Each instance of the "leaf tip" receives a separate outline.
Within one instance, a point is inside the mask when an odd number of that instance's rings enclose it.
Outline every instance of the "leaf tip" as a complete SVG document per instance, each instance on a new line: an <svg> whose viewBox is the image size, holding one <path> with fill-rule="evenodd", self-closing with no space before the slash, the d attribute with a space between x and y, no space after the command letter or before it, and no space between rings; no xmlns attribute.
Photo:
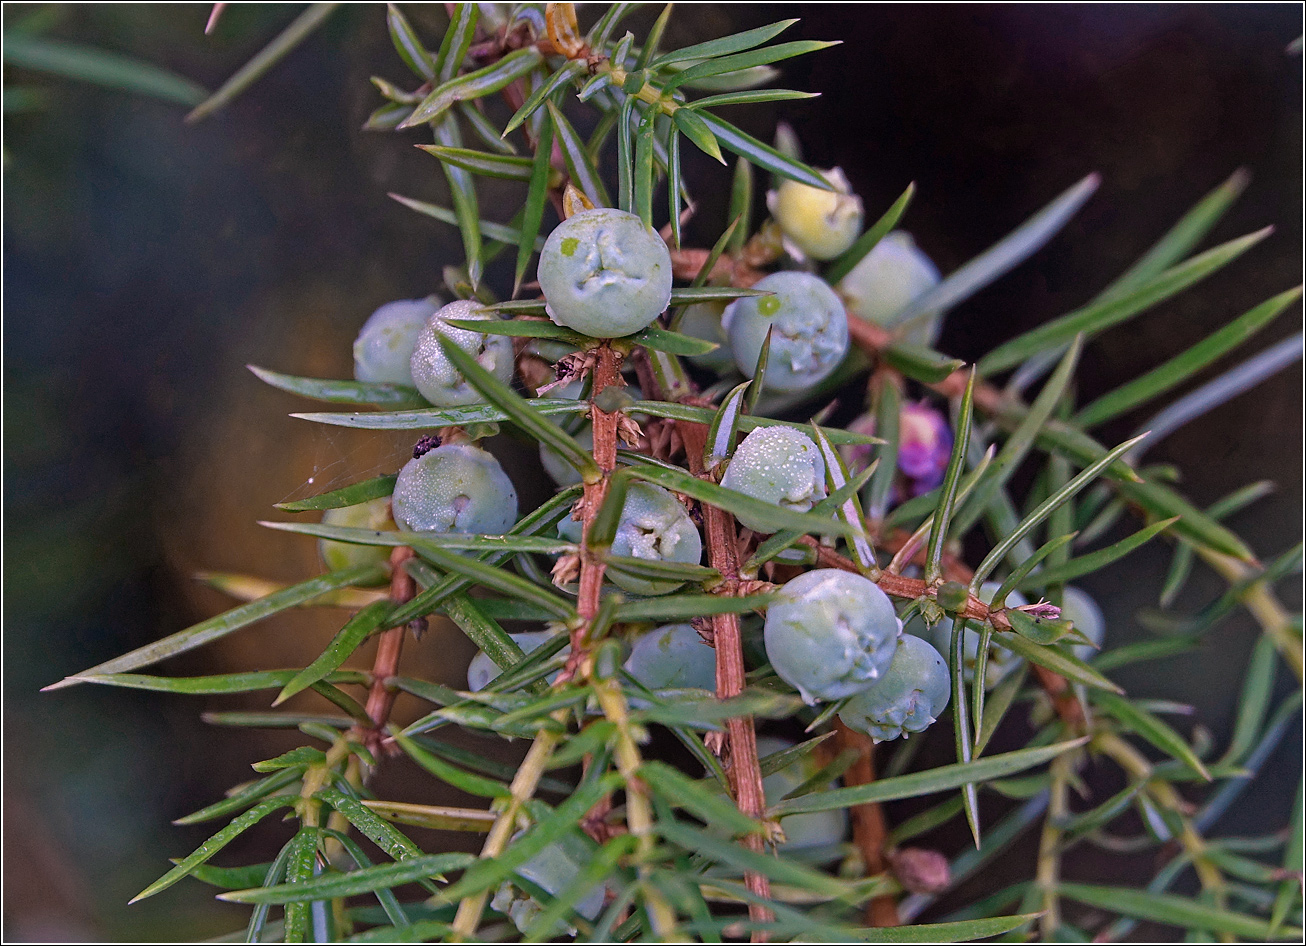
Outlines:
<svg viewBox="0 0 1306 946"><path fill-rule="evenodd" d="M1236 196L1242 192L1251 182L1253 175L1249 168L1241 166L1236 169L1224 183L1222 187L1233 195Z"/></svg>
<svg viewBox="0 0 1306 946"><path fill-rule="evenodd" d="M66 677L62 680L41 688L39 692L48 692L61 689L75 685L83 681L75 677Z"/></svg>

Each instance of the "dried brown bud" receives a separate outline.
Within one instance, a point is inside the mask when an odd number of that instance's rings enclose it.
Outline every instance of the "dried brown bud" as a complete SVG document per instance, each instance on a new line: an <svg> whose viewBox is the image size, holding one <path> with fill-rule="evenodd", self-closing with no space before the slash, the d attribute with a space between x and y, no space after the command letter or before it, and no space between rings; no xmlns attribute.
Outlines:
<svg viewBox="0 0 1306 946"><path fill-rule="evenodd" d="M619 440L628 447L633 448L639 447L644 437L640 425L627 415L623 414L619 417L617 433Z"/></svg>
<svg viewBox="0 0 1306 946"><path fill-rule="evenodd" d="M573 554L564 554L559 557L552 570L552 582L559 587L578 581L581 569L580 556Z"/></svg>
<svg viewBox="0 0 1306 946"><path fill-rule="evenodd" d="M537 387L537 396L543 396L551 392L555 388L561 387L581 379L594 368L597 360L597 355L593 351L572 353L562 357L554 367L555 380Z"/></svg>
<svg viewBox="0 0 1306 946"><path fill-rule="evenodd" d="M906 890L918 894L937 894L948 888L950 882L950 869L947 859L938 851L920 848L901 848L890 854L890 864L892 872Z"/></svg>
<svg viewBox="0 0 1306 946"><path fill-rule="evenodd" d="M1037 619L1056 620L1060 619L1062 609L1043 600L1034 604L1017 606L1014 610L1022 611Z"/></svg>

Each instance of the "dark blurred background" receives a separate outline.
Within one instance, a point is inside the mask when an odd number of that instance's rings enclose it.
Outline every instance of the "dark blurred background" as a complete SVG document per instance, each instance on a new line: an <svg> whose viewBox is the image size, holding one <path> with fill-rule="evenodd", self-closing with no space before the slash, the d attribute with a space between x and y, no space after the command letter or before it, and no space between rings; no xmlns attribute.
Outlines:
<svg viewBox="0 0 1306 946"><path fill-rule="evenodd" d="M247 911L215 902L208 887L188 882L129 909L125 902L214 829L168 825L250 775L247 765L292 746L292 736L205 727L201 710L258 706L262 700L205 700L83 687L38 695L39 687L221 611L231 602L191 578L200 569L239 571L294 582L319 570L314 544L256 526L275 504L398 467L412 440L319 427L286 416L315 407L257 383L246 362L317 377L349 377L353 333L379 303L439 291L442 266L462 258L456 231L395 205L387 191L448 203L437 164L410 146L424 137L359 131L379 99L367 77L410 80L387 40L382 5L349 5L230 107L198 125L183 125L184 108L6 65L4 148L4 934L6 939L197 939L241 927ZM823 92L817 101L733 109L726 117L766 139L780 117L794 125L811 164L844 167L873 220L914 179L919 189L904 225L947 274L1091 170L1104 175L1098 194L1049 248L951 314L939 347L970 361L997 342L1083 303L1142 254L1184 211L1241 165L1253 172L1252 184L1206 245L1274 224L1275 235L1212 280L1087 346L1079 376L1084 402L1181 350L1260 301L1302 281L1302 57L1284 52L1303 27L1299 4L1010 6L693 5L673 15L667 41L685 44L791 15L804 18L785 38L843 39L844 45L785 65L784 86ZM1149 460L1178 464L1185 493L1201 506L1254 479L1275 479L1281 490L1231 520L1267 560L1300 538L1301 374L1297 365L1159 443ZM58 20L49 36L139 56L214 89L299 12L294 5L232 5L212 37L202 35L208 5L4 5L4 28L43 8ZM1254 628L1241 613L1225 623L1197 655L1119 672L1120 683L1151 696L1189 702L1223 745ZM189 674L305 664L341 625L341 611L281 615L163 668ZM1133 615L1154 604L1170 551L1157 542L1083 585L1107 608L1111 642L1146 634ZM1220 828L1232 834L1283 826L1300 771L1298 731ZM709 245L722 228L727 172L689 148L686 176L702 203L688 236ZM405 672L459 683L471 646L440 629L406 654ZM399 766L382 774L381 795L433 802L448 800ZM404 7L430 46L438 42L445 16L436 4ZM235 845L224 863L267 858L276 825ZM1224 589L1200 568L1180 607L1193 612ZM1289 312L1244 351L1199 379L1294 331L1301 314ZM11 112L9 93L17 85L43 89L45 108ZM1116 443L1147 417L1146 408L1099 433ZM528 455L506 461L519 486L532 479ZM1300 608L1300 590L1284 588L1288 605ZM482 214L501 215L487 190ZM656 8L631 21L645 29Z"/></svg>

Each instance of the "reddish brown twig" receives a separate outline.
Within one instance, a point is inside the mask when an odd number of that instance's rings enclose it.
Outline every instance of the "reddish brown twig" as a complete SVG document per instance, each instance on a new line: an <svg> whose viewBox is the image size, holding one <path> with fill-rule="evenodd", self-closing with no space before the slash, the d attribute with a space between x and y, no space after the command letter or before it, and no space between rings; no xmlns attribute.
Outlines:
<svg viewBox="0 0 1306 946"><path fill-rule="evenodd" d="M737 806L745 814L758 819L765 817L766 802L757 752L756 734L752 717L733 717L727 720L728 774ZM745 684L745 669L738 614L713 614L712 623L716 661L716 692L719 699L729 699L742 694ZM735 594L738 590L739 580L736 526L733 516L718 507L703 505L710 564L723 576L718 593ZM691 472L701 477L704 473L702 459L708 431L702 424L677 422ZM750 891L761 898L770 898L769 879L761 873L745 872L745 883ZM773 922L774 913L760 904L749 903L750 918L755 922ZM761 852L765 844L760 836L750 835L746 843L753 850ZM768 939L764 932L754 931L753 942L763 942Z"/></svg>
<svg viewBox="0 0 1306 946"><path fill-rule="evenodd" d="M593 402L607 387L622 387L625 383L621 375L621 354L606 343L597 348L597 359L594 367L591 402L591 416L593 435L593 456L603 475L598 481L585 485L581 502L583 529L578 600L578 611L584 623L572 633L572 656L567 667L574 669L582 659L587 633L599 610L602 580L605 568L604 562L589 551L588 540L590 527L607 493L609 477L616 464L617 446L621 412L605 413Z"/></svg>
<svg viewBox="0 0 1306 946"><path fill-rule="evenodd" d="M884 872L887 866L886 851L887 827L882 808L878 803L852 805L850 809L854 842L862 854L866 876L873 876ZM843 776L847 786L871 784L875 779L874 762L874 744L868 735L849 729L837 716L835 722L836 739L841 747L858 750L858 759ZM889 895L873 897L864 910L864 922L868 927L892 927L900 924L895 898Z"/></svg>
<svg viewBox="0 0 1306 946"><path fill-rule="evenodd" d="M1066 678L1042 666L1030 663L1032 670L1040 685L1052 701L1054 708L1065 723L1076 733L1085 731L1086 721L1083 706Z"/></svg>
<svg viewBox="0 0 1306 946"><path fill-rule="evenodd" d="M373 754L379 756L385 729L397 695L397 690L386 682L397 675L407 624L385 630L380 636L371 674L372 680L365 709L372 726L364 731L357 725L355 731ZM409 601L416 595L416 583L404 567L404 563L415 556L413 550L405 546L395 547L390 557L391 573L390 600L398 606Z"/></svg>
<svg viewBox="0 0 1306 946"><path fill-rule="evenodd" d="M912 578L885 572L876 580L876 584L887 594L893 597L913 600L922 596L933 596L936 590L922 579ZM850 560L831 549L823 546L816 539L805 535L799 541L815 550L818 566L833 568L860 574L858 566ZM996 628L1004 631L1011 626L1001 611L991 613L988 605L972 594L962 615L966 619L982 622L991 620Z"/></svg>

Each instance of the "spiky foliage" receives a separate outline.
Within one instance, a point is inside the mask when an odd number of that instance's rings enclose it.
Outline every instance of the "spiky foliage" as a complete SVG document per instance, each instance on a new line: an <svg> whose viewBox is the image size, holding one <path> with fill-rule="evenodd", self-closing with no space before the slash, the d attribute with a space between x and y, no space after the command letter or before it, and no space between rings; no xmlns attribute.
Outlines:
<svg viewBox="0 0 1306 946"><path fill-rule="evenodd" d="M220 586L248 603L57 684L98 683L194 694L279 690L274 707L310 688L338 706L341 716L225 713L223 724L294 727L316 742L254 766L261 776L183 822L226 821L212 838L139 895L146 898L192 875L253 906L247 939L455 940L559 937L606 941L734 938L875 941L893 924L892 942L963 940L998 935L1124 937L1139 920L1251 940L1301 937L1302 794L1289 831L1255 840L1218 837L1219 819L1300 711L1300 690L1277 708L1268 702L1278 672L1302 676L1301 623L1276 602L1274 582L1301 570L1300 545L1265 562L1219 520L1261 494L1253 485L1202 511L1140 462L1147 438L1103 446L1091 430L1165 394L1297 302L1300 288L1272 298L1181 355L1088 405L1075 404L1073 377L1084 344L1231 264L1267 231L1192 253L1243 187L1238 175L1198 204L1145 257L1084 306L1000 345L971 367L902 337L966 299L1048 242L1095 190L1095 175L1074 185L998 244L912 300L886 327L849 315L852 349L834 374L800 395L765 395L769 338L746 384L728 369L713 383L681 362L714 346L677 330L688 305L758 295L750 286L775 267L804 268L837 286L904 217L911 187L845 253L821 265L805 259L771 221L750 233L755 171L829 191L831 180L801 162L790 142L767 146L718 116L721 105L800 98L804 93L756 88L775 77L775 64L828 44L776 41L793 20L671 51L659 48L670 5L641 38L621 29L631 4L614 4L583 34L572 5L456 5L443 37L420 37L392 4L386 16L397 53L417 77L410 91L376 80L385 99L369 128L429 128L452 207L395 199L461 231L466 260L445 272L449 290L484 302L502 318L454 326L515 339L516 385L504 384L456 344L442 350L483 399L476 405L435 409L402 385L301 378L255 368L270 385L352 409L299 415L320 423L377 430L431 431L446 444L474 441L508 424L562 457L581 479L495 536L384 531L330 524L266 523L308 537L392 549L387 563L363 562L286 587L229 575ZM759 643L761 619L784 579L815 567L849 571L876 582L906 621L946 622L955 763L916 765L917 736L877 778L872 741L836 721L840 702L808 707L772 672ZM591 206L615 206L663 227L680 285L661 321L627 338L590 338L550 322L527 281L551 211L560 219ZM1198 560L1228 580L1228 593L1162 637L1082 656L1096 642L1059 611L1067 584L1160 540L1176 549L1161 601L1172 603ZM1168 707L1112 683L1111 670L1184 652L1239 607L1259 622L1233 741L1217 756L1161 718ZM283 610L330 600L355 612L309 668L190 678L154 677L137 672ZM804 430L821 452L828 494L805 512L765 502L720 485L741 434L779 422ZM625 499L642 482L673 492L703 526L706 566L613 554ZM713 646L717 690L650 691L623 665L625 641L654 625L690 621ZM402 647L417 645L428 615L451 620L502 672L475 693L398 675ZM730 217L713 249L680 246L680 223L694 192L680 171L684 141L717 159L738 156ZM911 925L936 896L983 869L1022 831L1036 825L1042 841L1022 880L935 923ZM1151 425L1151 441L1282 366L1300 348L1300 335L1166 407ZM398 752L484 804L452 809L373 796L369 777ZM1063 881L1062 862L1084 844L1161 864L1146 890ZM220 870L206 863L246 828L288 811L285 847L271 864ZM783 817L849 811L853 838L814 851L784 846ZM332 11L317 4L195 115L220 107ZM442 742L447 727L531 741L515 771ZM861 383L877 438L820 424L825 399ZM281 508L290 513L347 507L389 496L396 477L382 476ZM947 859L903 846L915 836L964 816L976 845ZM400 825L485 834L480 855L424 852ZM800 720L815 739L759 757L755 725L767 719ZM1071 801L1089 760L1117 768L1125 785L1116 795ZM482 176L520 182L520 209L484 214L476 186ZM927 444L903 401L909 391L953 415ZM509 302L496 302L485 267L505 251L516 258ZM531 397L555 361L558 380L585 380L586 399ZM940 800L907 822L886 825L881 802L938 795ZM1026 748L989 755L990 740L1007 725L1033 725ZM398 691L430 703L430 713L403 727L389 718ZM996 825L981 825L981 794L1022 798ZM647 599L619 593L605 576L680 587ZM649 737L658 730L682 744L694 764L655 758ZM381 637L371 672L339 669L370 636ZM906 456L933 448L939 475L911 482ZM1130 537L1103 547L1097 537L1131 514L1142 522ZM551 632L530 654L503 625ZM1202 887L1195 897L1166 892L1191 865ZM1091 930L1075 927L1067 901L1094 907ZM993 652L1021 662L988 687ZM1011 475L1024 464L1040 470L1032 486L1017 493ZM765 796L764 778L790 776L783 798ZM501 128L484 105L499 98L513 111ZM590 417L592 448L576 439L580 414ZM569 514L580 526L577 540L557 537ZM628 395L622 369L636 374L643 398ZM1282 850L1281 867L1250 856ZM1136 813L1144 833L1118 833Z"/></svg>

